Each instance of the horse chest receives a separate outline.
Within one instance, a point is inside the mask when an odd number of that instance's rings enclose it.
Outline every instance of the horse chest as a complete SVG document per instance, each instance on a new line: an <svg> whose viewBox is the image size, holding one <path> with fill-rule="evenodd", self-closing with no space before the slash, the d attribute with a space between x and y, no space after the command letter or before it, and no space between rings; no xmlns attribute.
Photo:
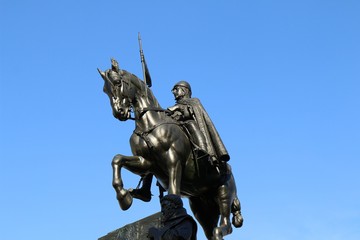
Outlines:
<svg viewBox="0 0 360 240"><path fill-rule="evenodd" d="M153 144L151 138L151 136L139 136L139 134L135 134L135 133L131 136L130 141L130 143L131 149L134 155L136 155L146 157L150 155L150 149L154 148L153 147Z"/></svg>

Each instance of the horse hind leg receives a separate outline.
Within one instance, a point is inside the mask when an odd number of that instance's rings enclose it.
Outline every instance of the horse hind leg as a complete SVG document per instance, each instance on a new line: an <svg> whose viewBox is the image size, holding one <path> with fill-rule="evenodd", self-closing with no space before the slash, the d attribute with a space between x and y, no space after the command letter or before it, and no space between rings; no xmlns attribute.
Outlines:
<svg viewBox="0 0 360 240"><path fill-rule="evenodd" d="M220 213L220 225L214 229L213 238L215 240L222 240L224 236L232 233L232 228L230 220L231 201L231 197L232 193L231 189L232 188L226 185L226 184L219 187L217 197L217 202L219 207Z"/></svg>
<svg viewBox="0 0 360 240"><path fill-rule="evenodd" d="M215 228L216 228L219 218L219 209L217 205L213 200L211 197L207 198L203 197L204 198L198 197L190 197L189 200L189 204L192 211L195 217L202 227L207 239L213 239L213 233Z"/></svg>
<svg viewBox="0 0 360 240"><path fill-rule="evenodd" d="M230 174L230 177L226 183L218 188L217 196L217 200L219 205L220 213L220 226L214 230L214 239L220 239L224 236L232 233L232 229L230 221L230 211L233 215L232 224L237 228L241 227L243 223L243 219L241 213L241 205L239 200L237 197L237 193L236 186L234 178L232 174Z"/></svg>

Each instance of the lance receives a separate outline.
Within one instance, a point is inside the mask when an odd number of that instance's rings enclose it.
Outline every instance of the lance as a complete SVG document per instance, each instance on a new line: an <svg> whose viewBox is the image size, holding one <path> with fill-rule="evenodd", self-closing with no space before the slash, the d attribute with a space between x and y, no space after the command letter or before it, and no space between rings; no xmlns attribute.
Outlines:
<svg viewBox="0 0 360 240"><path fill-rule="evenodd" d="M144 81L148 87L151 87L152 85L150 74L147 66L143 51L142 47L142 43L140 33L139 31L138 36L139 47L141 62L142 63L143 79Z"/></svg>

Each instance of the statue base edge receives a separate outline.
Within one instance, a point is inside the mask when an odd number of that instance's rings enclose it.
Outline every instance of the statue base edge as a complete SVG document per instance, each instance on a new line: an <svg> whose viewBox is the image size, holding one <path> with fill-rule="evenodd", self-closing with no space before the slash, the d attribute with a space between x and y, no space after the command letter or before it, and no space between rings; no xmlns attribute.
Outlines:
<svg viewBox="0 0 360 240"><path fill-rule="evenodd" d="M126 225L109 233L106 235L99 238L98 240L142 240L147 239L148 229L151 227L161 228L161 216L162 216L161 212L158 212L154 214L144 218L132 223Z"/></svg>

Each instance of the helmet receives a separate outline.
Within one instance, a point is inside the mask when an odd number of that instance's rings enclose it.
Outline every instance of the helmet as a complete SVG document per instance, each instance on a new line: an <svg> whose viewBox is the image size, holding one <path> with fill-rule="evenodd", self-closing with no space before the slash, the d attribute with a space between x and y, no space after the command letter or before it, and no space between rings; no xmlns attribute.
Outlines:
<svg viewBox="0 0 360 240"><path fill-rule="evenodd" d="M186 88L191 92L191 88L190 84L186 81L182 81L184 80L180 81L174 85L173 89L177 86L185 87Z"/></svg>

